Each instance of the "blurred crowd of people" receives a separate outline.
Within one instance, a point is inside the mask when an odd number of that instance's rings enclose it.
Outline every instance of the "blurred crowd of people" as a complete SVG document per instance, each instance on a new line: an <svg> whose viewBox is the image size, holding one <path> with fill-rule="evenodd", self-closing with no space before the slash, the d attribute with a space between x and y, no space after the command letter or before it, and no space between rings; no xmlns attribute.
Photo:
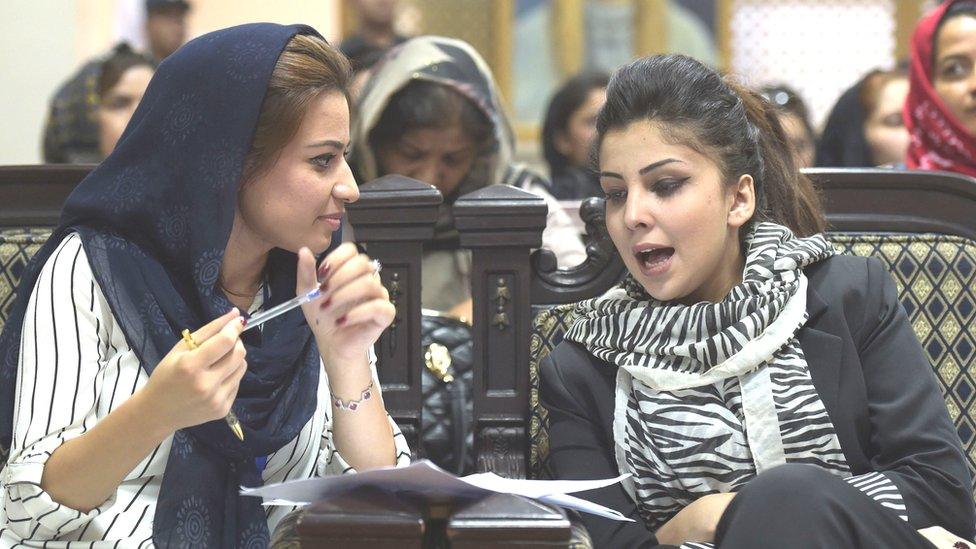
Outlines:
<svg viewBox="0 0 976 549"><path fill-rule="evenodd" d="M411 40L396 30L397 0L355 0L350 3L358 19L355 33L343 39L337 48L348 57L354 74L351 91L356 98L353 168L362 181L393 172L433 184L445 195L444 208L429 258L432 268L424 273L443 273L443 280L425 283L425 303L439 309L465 311L469 304L464 285L448 284L468 271L464 256L442 252L457 248L450 207L456 197L488 184L514 184L551 200L578 200L603 195L594 167L593 148L597 115L605 100L609 74L588 71L569 78L553 94L540 126L540 150L548 173L538 173L515 162L515 137L488 65L472 47L456 40L422 37ZM968 47L976 35L975 17L946 17L936 28L919 28L912 43L912 60L903 60L894 69L873 69L840 96L819 132L802 97L787 83L772 83L758 90L779 112L779 120L801 167L871 167L946 169L973 174L972 135L976 126L974 60ZM145 0L148 51L140 52L123 43L85 65L59 88L52 98L43 144L45 163L97 163L111 152L144 93L155 67L187 39L186 17L192 6L185 0ZM555 251L561 265L573 265L584 257L583 247L569 220L556 204L552 204L545 245ZM425 73L432 57L449 59L453 69L447 73ZM966 2L953 6L950 14L964 14L969 8Z"/></svg>

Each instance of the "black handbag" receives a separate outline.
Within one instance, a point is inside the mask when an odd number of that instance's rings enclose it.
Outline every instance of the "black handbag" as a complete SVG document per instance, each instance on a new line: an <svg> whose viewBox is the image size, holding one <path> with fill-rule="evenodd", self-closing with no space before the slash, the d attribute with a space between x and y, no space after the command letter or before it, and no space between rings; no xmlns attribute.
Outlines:
<svg viewBox="0 0 976 549"><path fill-rule="evenodd" d="M423 405L420 438L422 455L444 469L458 475L470 474L474 469L473 440L473 405L471 396L472 376L472 333L469 325L456 318L424 309L421 326L421 339L425 362L422 378Z"/></svg>

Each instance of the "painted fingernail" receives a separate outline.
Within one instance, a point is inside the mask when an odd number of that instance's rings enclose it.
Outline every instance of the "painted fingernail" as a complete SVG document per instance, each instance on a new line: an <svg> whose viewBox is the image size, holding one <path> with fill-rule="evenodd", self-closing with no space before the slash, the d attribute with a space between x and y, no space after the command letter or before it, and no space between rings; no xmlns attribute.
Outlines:
<svg viewBox="0 0 976 549"><path fill-rule="evenodd" d="M246 326L247 322L247 320L245 317L241 316L239 320L240 320L241 326L242 328Z"/></svg>
<svg viewBox="0 0 976 549"><path fill-rule="evenodd" d="M324 300L320 306L320 310L324 310L328 308L331 305L332 301L332 297L330 296Z"/></svg>
<svg viewBox="0 0 976 549"><path fill-rule="evenodd" d="M325 292L328 288L328 283L327 281L325 282L320 283L319 288L320 292Z"/></svg>
<svg viewBox="0 0 976 549"><path fill-rule="evenodd" d="M322 264L321 264L318 269L318 276L320 279L326 277L330 270L330 266L327 262Z"/></svg>
<svg viewBox="0 0 976 549"><path fill-rule="evenodd" d="M341 326L345 324L347 320L347 316L343 315L335 321L335 325L337 326Z"/></svg>

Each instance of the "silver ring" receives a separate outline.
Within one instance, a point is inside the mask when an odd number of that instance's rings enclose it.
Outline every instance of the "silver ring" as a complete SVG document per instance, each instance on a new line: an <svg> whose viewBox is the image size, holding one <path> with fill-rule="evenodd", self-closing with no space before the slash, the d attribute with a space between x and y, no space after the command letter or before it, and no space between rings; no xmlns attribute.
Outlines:
<svg viewBox="0 0 976 549"><path fill-rule="evenodd" d="M373 274L378 276L379 274L382 270L382 266L381 262L377 259L371 259L370 264L372 266L373 270Z"/></svg>

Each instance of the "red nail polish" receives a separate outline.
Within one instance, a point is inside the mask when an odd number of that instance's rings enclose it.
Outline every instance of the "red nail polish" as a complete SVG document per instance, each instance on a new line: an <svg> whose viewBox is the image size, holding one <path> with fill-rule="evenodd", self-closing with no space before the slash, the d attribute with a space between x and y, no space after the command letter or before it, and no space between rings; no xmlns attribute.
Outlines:
<svg viewBox="0 0 976 549"><path fill-rule="evenodd" d="M242 316L239 320L240 320L242 327L246 326L247 322L247 320L246 318Z"/></svg>
<svg viewBox="0 0 976 549"><path fill-rule="evenodd" d="M319 267L317 272L320 279L323 278L329 273L330 269L330 265L328 263L324 263L319 266Z"/></svg>
<svg viewBox="0 0 976 549"><path fill-rule="evenodd" d="M342 317L338 318L335 322L336 326L341 326L345 324L347 320L346 316L344 314Z"/></svg>
<svg viewBox="0 0 976 549"><path fill-rule="evenodd" d="M325 292L328 288L328 282L321 282L319 286L319 291L321 292Z"/></svg>
<svg viewBox="0 0 976 549"><path fill-rule="evenodd" d="M332 297L330 296L324 300L320 306L320 310L324 310L330 306L332 301Z"/></svg>

